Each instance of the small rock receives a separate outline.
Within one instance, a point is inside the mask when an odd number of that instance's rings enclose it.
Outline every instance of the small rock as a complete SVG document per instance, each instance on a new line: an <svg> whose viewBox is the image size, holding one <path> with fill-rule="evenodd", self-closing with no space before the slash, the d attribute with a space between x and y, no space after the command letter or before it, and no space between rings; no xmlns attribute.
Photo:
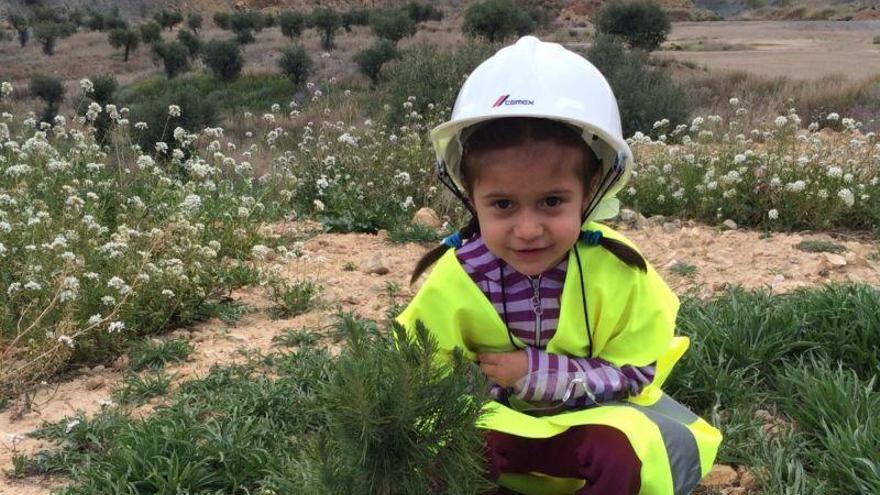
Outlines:
<svg viewBox="0 0 880 495"><path fill-rule="evenodd" d="M842 256L836 254L830 253L825 252L820 254L820 264L825 268L833 269L843 267L847 265L847 260Z"/></svg>
<svg viewBox="0 0 880 495"><path fill-rule="evenodd" d="M800 261L798 257L794 255L793 255L788 258L788 262L791 264L800 264Z"/></svg>
<svg viewBox="0 0 880 495"><path fill-rule="evenodd" d="M719 488L733 485L736 483L738 476L736 472L731 466L716 464L712 468L708 474L702 479L700 483L702 486Z"/></svg>
<svg viewBox="0 0 880 495"><path fill-rule="evenodd" d="M647 222L653 225L657 225L659 226L665 223L666 219L667 218L662 215L653 215L647 219Z"/></svg>
<svg viewBox="0 0 880 495"><path fill-rule="evenodd" d="M621 210L619 215L620 221L624 223L631 228L636 229L640 229L644 227L647 222L647 220L644 216L637 212L633 210L625 208Z"/></svg>
<svg viewBox="0 0 880 495"><path fill-rule="evenodd" d="M389 234L388 230L384 229L379 229L381 230L378 230L376 235L379 240L386 240L389 238Z"/></svg>
<svg viewBox="0 0 880 495"><path fill-rule="evenodd" d="M229 335L228 338L233 341L237 342L241 342L243 343L249 341L246 337L238 335Z"/></svg>
<svg viewBox="0 0 880 495"><path fill-rule="evenodd" d="M763 422L772 422L776 420L769 411L761 409L759 409L754 412L754 418Z"/></svg>
<svg viewBox="0 0 880 495"><path fill-rule="evenodd" d="M122 370L128 366L129 358L125 355L121 355L111 365L112 370Z"/></svg>
<svg viewBox="0 0 880 495"><path fill-rule="evenodd" d="M846 262L851 265L861 267L865 267L869 266L867 258L857 253L853 252L847 252L844 256Z"/></svg>
<svg viewBox="0 0 880 495"><path fill-rule="evenodd" d="M368 274L372 274L383 275L388 274L390 270L385 266L383 258L382 253L378 253L365 262L362 267L362 271Z"/></svg>
<svg viewBox="0 0 880 495"><path fill-rule="evenodd" d="M679 231L680 229L680 225L676 225L676 223L671 222L667 222L662 225L662 227L663 231L667 233L674 233Z"/></svg>
<svg viewBox="0 0 880 495"><path fill-rule="evenodd" d="M92 373L100 373L104 371L106 369L104 365L98 365L91 369Z"/></svg>
<svg viewBox="0 0 880 495"><path fill-rule="evenodd" d="M442 222L437 213L432 209L427 207L423 207L416 212L411 223L414 225L420 225L436 229L442 227Z"/></svg>
<svg viewBox="0 0 880 495"><path fill-rule="evenodd" d="M735 230L739 227L738 226L734 220L730 219L726 219L722 224L726 229L731 230Z"/></svg>
<svg viewBox="0 0 880 495"><path fill-rule="evenodd" d="M349 304L355 305L359 303L359 301L356 297L352 296L348 296L344 298L343 297L342 302Z"/></svg>
<svg viewBox="0 0 880 495"><path fill-rule="evenodd" d="M100 388L104 386L105 382L105 378L98 376L93 377L86 381L85 386L86 390L95 390Z"/></svg>
<svg viewBox="0 0 880 495"><path fill-rule="evenodd" d="M755 477L749 470L744 468L740 474L740 478L739 485L746 490L750 491L756 489L758 484Z"/></svg>

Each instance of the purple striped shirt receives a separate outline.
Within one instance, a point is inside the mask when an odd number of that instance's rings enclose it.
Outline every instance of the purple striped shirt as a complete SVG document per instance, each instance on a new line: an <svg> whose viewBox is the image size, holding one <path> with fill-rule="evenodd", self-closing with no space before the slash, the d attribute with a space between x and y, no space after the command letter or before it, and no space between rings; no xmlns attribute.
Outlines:
<svg viewBox="0 0 880 495"><path fill-rule="evenodd" d="M655 364L639 367L625 365L619 368L600 358L574 358L545 352L546 345L555 334L560 312L560 298L568 264L567 258L543 273L532 277L521 274L490 252L481 237L477 236L456 251L456 255L463 268L482 291L504 320L504 309L501 280L502 264L507 308L507 323L512 334L525 343L529 366L528 374L508 391L493 383L491 394L498 400L511 392L518 398L537 405L564 403L568 407L583 407L636 394L654 378Z"/></svg>

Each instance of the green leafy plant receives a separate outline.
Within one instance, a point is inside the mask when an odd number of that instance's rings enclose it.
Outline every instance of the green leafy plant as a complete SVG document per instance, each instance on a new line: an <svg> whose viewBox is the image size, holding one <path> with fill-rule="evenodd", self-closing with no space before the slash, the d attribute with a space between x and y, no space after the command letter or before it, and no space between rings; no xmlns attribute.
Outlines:
<svg viewBox="0 0 880 495"><path fill-rule="evenodd" d="M182 362L192 353L194 349L190 343L184 340L178 339L174 339L162 341L157 341L153 339L144 339L133 347L129 353L129 366L132 371L140 371L147 368L155 369L159 369L163 367L168 363L178 363Z"/></svg>
<svg viewBox="0 0 880 495"><path fill-rule="evenodd" d="M166 394L173 378L162 370L154 372L147 372L142 375L135 373L129 373L123 379L121 388L114 392L114 397L123 404L142 403L150 398Z"/></svg>
<svg viewBox="0 0 880 495"><path fill-rule="evenodd" d="M124 61L128 63L131 52L136 51L141 40L140 35L132 29L124 28L116 28L118 29L111 30L108 36L109 43L114 48L124 50Z"/></svg>
<svg viewBox="0 0 880 495"><path fill-rule="evenodd" d="M528 13L512 0L483 0L483 1L471 4L465 11L462 29L466 35L483 37L490 42L499 42L513 36L522 36L530 33L536 28L535 23Z"/></svg>
<svg viewBox="0 0 880 495"><path fill-rule="evenodd" d="M665 40L671 30L671 24L667 13L659 4L652 0L616 0L608 3L598 11L594 18L594 22L597 32L613 36L618 36L626 40L631 47L641 49L649 52L657 49Z"/></svg>
<svg viewBox="0 0 880 495"><path fill-rule="evenodd" d="M270 310L270 314L275 318L289 318L303 313L310 309L314 297L320 290L320 286L316 283L310 280L306 280L291 282L281 279L271 279L268 285L269 295L274 305Z"/></svg>
<svg viewBox="0 0 880 495"><path fill-rule="evenodd" d="M278 64L282 72L297 86L304 84L313 70L314 64L305 49L299 45L291 45L282 49Z"/></svg>
<svg viewBox="0 0 880 495"><path fill-rule="evenodd" d="M841 253L846 251L845 246L830 241L816 240L805 240L797 244L796 248L802 251L809 252L818 252Z"/></svg>
<svg viewBox="0 0 880 495"><path fill-rule="evenodd" d="M355 55L354 60L357 64L361 72L369 78L373 84L378 86L381 68L388 62L400 56L393 42L388 40L378 40L376 43Z"/></svg>
<svg viewBox="0 0 880 495"><path fill-rule="evenodd" d="M239 45L235 42L229 41L212 40L204 44L201 50L201 55L202 59L217 79L227 82L232 81L238 78L241 72L244 62Z"/></svg>

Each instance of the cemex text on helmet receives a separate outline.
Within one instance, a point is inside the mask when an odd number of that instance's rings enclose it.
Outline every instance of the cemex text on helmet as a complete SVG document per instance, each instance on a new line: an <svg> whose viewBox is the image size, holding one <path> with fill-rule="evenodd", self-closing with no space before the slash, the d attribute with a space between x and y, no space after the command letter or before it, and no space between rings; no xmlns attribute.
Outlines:
<svg viewBox="0 0 880 495"><path fill-rule="evenodd" d="M509 99L510 95L508 94L499 97L493 105L493 108L501 106L518 105L534 105L534 100L520 99Z"/></svg>

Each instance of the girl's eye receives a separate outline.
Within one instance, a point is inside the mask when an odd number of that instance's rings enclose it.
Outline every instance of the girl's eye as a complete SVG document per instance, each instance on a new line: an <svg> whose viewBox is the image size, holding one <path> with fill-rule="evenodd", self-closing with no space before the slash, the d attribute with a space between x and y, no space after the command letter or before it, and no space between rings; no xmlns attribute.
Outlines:
<svg viewBox="0 0 880 495"><path fill-rule="evenodd" d="M549 207L554 207L558 206L562 203L562 199L558 197L549 197L544 200L545 205Z"/></svg>
<svg viewBox="0 0 880 495"><path fill-rule="evenodd" d="M509 200L503 199L494 201L493 206L498 209L507 209L511 207L513 203Z"/></svg>

